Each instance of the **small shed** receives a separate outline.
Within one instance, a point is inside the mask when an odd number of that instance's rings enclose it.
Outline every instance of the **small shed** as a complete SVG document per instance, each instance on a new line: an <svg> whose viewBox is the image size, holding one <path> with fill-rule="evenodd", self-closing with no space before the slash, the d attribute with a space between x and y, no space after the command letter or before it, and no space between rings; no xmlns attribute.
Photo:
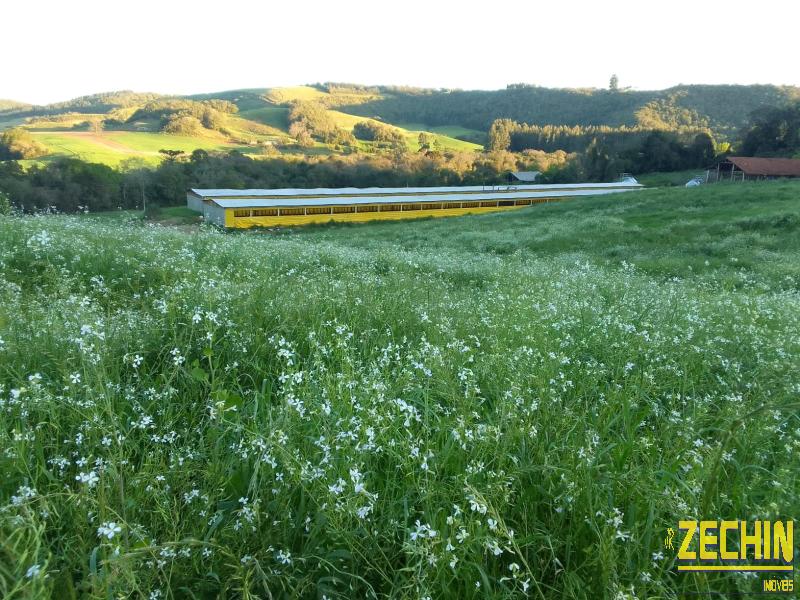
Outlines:
<svg viewBox="0 0 800 600"><path fill-rule="evenodd" d="M537 178L541 173L538 171L509 171L508 182L520 181L519 182L531 183L535 182Z"/></svg>
<svg viewBox="0 0 800 600"><path fill-rule="evenodd" d="M744 157L729 157L717 166L717 181L738 181L783 178L800 178L800 159L784 158Z"/></svg>

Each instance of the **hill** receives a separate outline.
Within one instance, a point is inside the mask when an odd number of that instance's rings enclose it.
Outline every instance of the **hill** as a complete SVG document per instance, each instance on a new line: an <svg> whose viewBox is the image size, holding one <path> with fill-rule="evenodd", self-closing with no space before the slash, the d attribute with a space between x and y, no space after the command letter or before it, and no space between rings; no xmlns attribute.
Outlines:
<svg viewBox="0 0 800 600"><path fill-rule="evenodd" d="M708 131L719 141L734 138L754 110L767 106L781 106L800 97L800 88L763 85L743 86L721 85L678 86L659 91L576 89L550 89L524 84L510 85L506 90L486 91L441 90L328 83L308 86L232 90L178 97L128 91L95 94L40 107L7 101L0 105L0 129L22 126L36 132L49 147L51 155L77 156L114 165L133 155L153 162L159 157L140 154L161 133L176 133L198 139L195 148L224 150L234 148L257 157L263 153L332 154L359 151L373 152L382 145L375 140L353 139L354 127L359 123L386 125L387 139L396 134L412 152L420 149L422 140L433 149L456 151L481 150L492 124L500 118L538 126L579 127L590 133L593 128L634 128L662 130ZM326 124L318 131L304 123L307 135L298 143L298 127L293 127L292 110L299 105L318 108ZM126 136L133 146L129 152L105 131L147 134ZM202 115L228 105L236 108L210 119ZM191 150L191 146L174 139L173 149ZM96 136L73 136L74 132L91 130ZM580 135L561 148L583 143ZM158 142L169 148L169 136ZM177 120L182 115L192 118Z"/></svg>
<svg viewBox="0 0 800 600"><path fill-rule="evenodd" d="M160 160L157 150L162 148L190 152L195 149L224 151L234 149L255 156L277 152L292 154L326 154L374 151L378 144L370 140L356 141L351 134L358 123L375 121L334 110L338 104L356 102L359 95L351 93L331 94L311 87L301 86L292 88L235 90L182 97L171 97L155 94L141 94L128 91L97 94L40 107L10 103L0 110L0 129L24 126L48 147L48 157L71 156L115 166L132 157L152 162ZM305 144L298 144L289 118L292 107L301 102L317 105L337 134L334 139L313 130ZM410 129L386 123L387 127L403 140L406 148L416 152L420 147L420 134L424 133L438 149L469 151L482 149L480 144L451 137L443 132L424 132L424 127ZM185 138L197 139L195 143L187 143Z"/></svg>
<svg viewBox="0 0 800 600"><path fill-rule="evenodd" d="M453 125L486 131L495 119L506 118L531 124L581 126L632 126L657 119L667 125L707 125L719 137L728 137L744 126L753 110L767 106L781 105L800 98L800 88L787 86L757 85L746 86L728 85L705 85L679 86L659 91L617 91L590 89L553 89L521 84L503 90L487 91L383 89L382 97L368 102L344 106L340 110L360 115L377 117L392 122L423 122L431 126Z"/></svg>
<svg viewBox="0 0 800 600"><path fill-rule="evenodd" d="M30 105L25 103L14 101L15 100L0 99L0 112L13 111L19 111L24 110L30 108Z"/></svg>
<svg viewBox="0 0 800 600"><path fill-rule="evenodd" d="M735 596L762 591L762 580L722 571L697 577L675 571L676 552L663 547L663 537L688 515L798 515L798 357L800 349L800 235L798 184L772 183L648 191L532 207L518 212L409 223L323 227L270 235L145 226L128 215L0 217L0 465L0 594L24 597L132 597L160 589L195 597L321 597L550 598Z"/></svg>

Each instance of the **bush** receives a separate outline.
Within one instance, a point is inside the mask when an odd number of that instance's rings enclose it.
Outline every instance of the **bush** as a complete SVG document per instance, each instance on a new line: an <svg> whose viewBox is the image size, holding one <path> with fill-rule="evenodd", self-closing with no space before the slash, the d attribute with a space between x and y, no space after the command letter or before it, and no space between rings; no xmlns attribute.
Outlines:
<svg viewBox="0 0 800 600"><path fill-rule="evenodd" d="M203 130L203 124L195 117L187 115L176 114L170 117L163 129L165 133L190 136L197 136L201 134Z"/></svg>
<svg viewBox="0 0 800 600"><path fill-rule="evenodd" d="M0 160L31 159L46 155L48 151L47 147L34 139L32 135L27 130L20 128L15 128L4 132L0 138Z"/></svg>

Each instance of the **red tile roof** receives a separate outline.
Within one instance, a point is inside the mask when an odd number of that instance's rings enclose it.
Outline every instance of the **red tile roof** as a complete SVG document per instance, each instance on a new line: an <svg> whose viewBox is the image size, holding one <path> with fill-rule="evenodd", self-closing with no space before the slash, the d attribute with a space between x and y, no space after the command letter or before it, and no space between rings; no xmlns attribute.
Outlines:
<svg viewBox="0 0 800 600"><path fill-rule="evenodd" d="M800 159L779 158L737 157L728 157L728 161L733 164L747 175L781 177L800 177Z"/></svg>

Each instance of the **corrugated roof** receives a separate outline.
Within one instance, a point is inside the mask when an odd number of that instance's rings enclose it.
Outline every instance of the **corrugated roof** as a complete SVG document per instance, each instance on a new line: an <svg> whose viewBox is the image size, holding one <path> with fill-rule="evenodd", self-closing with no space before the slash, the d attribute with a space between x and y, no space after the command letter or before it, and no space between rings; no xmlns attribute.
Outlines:
<svg viewBox="0 0 800 600"><path fill-rule="evenodd" d="M291 196L324 196L392 194L397 195L441 193L447 193L492 192L497 193L533 190L580 189L599 189L617 187L630 184L610 183L598 184L567 184L472 186L384 188L379 187L361 188L333 188L265 189L190 189L192 193L203 198L228 198L251 197Z"/></svg>
<svg viewBox="0 0 800 600"><path fill-rule="evenodd" d="M213 202L221 207L228 208L289 207L322 206L332 206L362 204L421 204L441 202L457 202L509 200L599 195L632 191L641 187L630 186L625 188L585 189L554 191L521 191L505 194L501 198L496 194L442 194L411 198L407 196L370 196L366 195L306 198L248 198L236 199L214 198Z"/></svg>
<svg viewBox="0 0 800 600"><path fill-rule="evenodd" d="M780 158L744 157L729 157L727 160L748 175L780 177L790 177L795 176L800 177L800 159Z"/></svg>
<svg viewBox="0 0 800 600"><path fill-rule="evenodd" d="M540 171L511 171L512 176L521 181L528 181L533 182L540 175Z"/></svg>

